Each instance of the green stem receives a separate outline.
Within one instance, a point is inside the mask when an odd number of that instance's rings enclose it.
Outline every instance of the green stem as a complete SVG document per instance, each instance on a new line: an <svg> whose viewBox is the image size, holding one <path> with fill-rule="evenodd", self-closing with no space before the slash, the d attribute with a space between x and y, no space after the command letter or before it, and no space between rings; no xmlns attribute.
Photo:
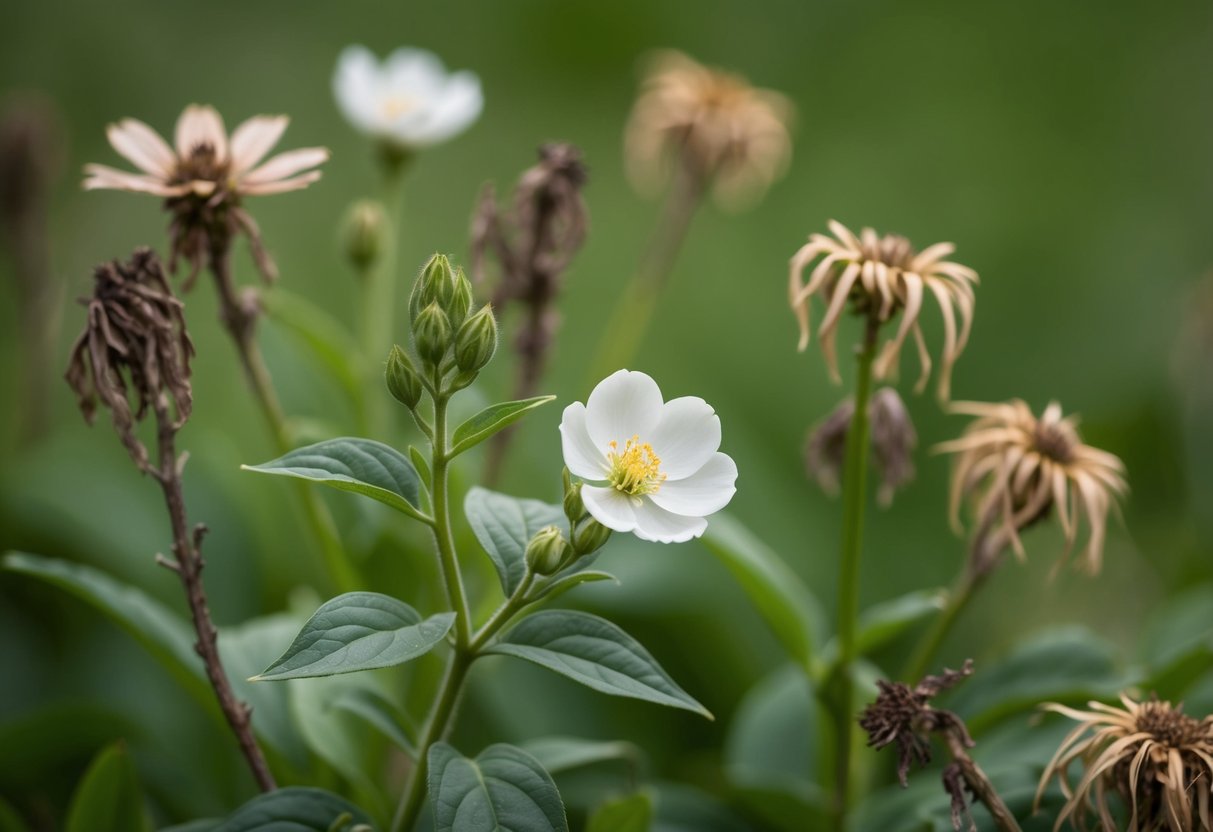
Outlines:
<svg viewBox="0 0 1213 832"><path fill-rule="evenodd" d="M456 614L455 631L455 646L457 651L461 651L469 645L471 633L471 619L470 610L457 559L451 526L449 507L448 478L450 461L447 430L447 416L449 393L444 392L435 397L432 449L432 502L434 523L433 527L440 563L443 582L449 604Z"/></svg>
<svg viewBox="0 0 1213 832"><path fill-rule="evenodd" d="M949 594L945 605L916 646L900 677L903 681L913 685L930 671L932 663L941 645L960 615L967 607L976 592L984 582L967 568L964 574Z"/></svg>
<svg viewBox="0 0 1213 832"><path fill-rule="evenodd" d="M385 219L380 251L377 260L361 275L362 305L360 334L367 379L364 394L367 398L365 409L368 428L371 436L383 438L388 426L389 402L382 389L382 363L394 341L393 335L396 305L396 270L402 195L403 167L385 165L383 176L383 203Z"/></svg>
<svg viewBox="0 0 1213 832"><path fill-rule="evenodd" d="M852 420L847 434L845 466L843 470L843 502L838 621L840 653L835 717L836 767L834 806L835 829L845 830L848 808L852 742L854 730L854 664L857 657L856 637L859 608L859 588L863 517L866 500L866 481L869 435L868 405L872 383L872 365L875 355L879 323L870 317L866 326L864 341L859 351Z"/></svg>

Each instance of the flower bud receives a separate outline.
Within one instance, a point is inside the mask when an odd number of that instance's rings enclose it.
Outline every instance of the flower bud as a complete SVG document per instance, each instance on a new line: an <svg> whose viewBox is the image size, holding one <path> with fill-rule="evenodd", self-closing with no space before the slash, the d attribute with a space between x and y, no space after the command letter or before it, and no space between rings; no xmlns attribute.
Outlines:
<svg viewBox="0 0 1213 832"><path fill-rule="evenodd" d="M446 314L435 301L421 310L414 321L413 334L414 343L418 353L422 359L436 365L441 362L451 344L451 328Z"/></svg>
<svg viewBox="0 0 1213 832"><path fill-rule="evenodd" d="M345 255L358 270L366 270L378 259L382 249L386 223L385 213L381 204L372 200L361 200L352 205L347 214L343 225L342 240Z"/></svg>
<svg viewBox="0 0 1213 832"><path fill-rule="evenodd" d="M393 397L410 409L414 409L419 402L422 394L422 383L413 365L406 352L399 345L393 345L388 357L385 372L386 384Z"/></svg>
<svg viewBox="0 0 1213 832"><path fill-rule="evenodd" d="M539 530L529 542L525 552L526 565L535 573L541 575L552 575L559 569L571 549L560 529L552 524Z"/></svg>
<svg viewBox="0 0 1213 832"><path fill-rule="evenodd" d="M431 304L436 302L443 307L449 302L454 290L454 276L448 259L444 254L436 253L427 262L415 283L410 298L410 318L415 322L421 311Z"/></svg>
<svg viewBox="0 0 1213 832"><path fill-rule="evenodd" d="M580 495L581 483L572 484L571 482L566 484L563 501L563 506L564 512L569 521L574 524L582 518L586 512L585 507Z"/></svg>
<svg viewBox="0 0 1213 832"><path fill-rule="evenodd" d="M468 372L479 370L491 360L497 347L498 333L496 322L490 305L486 304L480 311L463 322L456 335L454 351L456 362L460 369Z"/></svg>
<svg viewBox="0 0 1213 832"><path fill-rule="evenodd" d="M444 306L453 327L457 329L465 320L471 308L473 301L472 287L462 268L458 268L455 273L452 295L450 301Z"/></svg>
<svg viewBox="0 0 1213 832"><path fill-rule="evenodd" d="M608 540L611 534L611 530L591 517L578 526L573 535L573 548L577 555L582 556L590 554L601 548Z"/></svg>

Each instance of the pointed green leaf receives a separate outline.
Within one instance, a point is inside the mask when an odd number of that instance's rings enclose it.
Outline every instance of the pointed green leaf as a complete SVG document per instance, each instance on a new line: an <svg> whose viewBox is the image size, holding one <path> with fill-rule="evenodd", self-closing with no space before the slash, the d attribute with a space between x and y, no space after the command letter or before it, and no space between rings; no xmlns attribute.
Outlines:
<svg viewBox="0 0 1213 832"><path fill-rule="evenodd" d="M429 751L427 787L434 813L436 832L509 832L514 829L529 832L567 832L568 827L562 800L552 779L535 758L515 746L500 744L490 746L473 760L462 756L446 743L436 743Z"/></svg>
<svg viewBox="0 0 1213 832"><path fill-rule="evenodd" d="M308 621L285 653L254 680L277 680L323 676L394 666L423 655L444 639L454 621L454 613L441 613L424 620L412 607L394 598L377 593L360 591L343 594L323 604Z"/></svg>
<svg viewBox="0 0 1213 832"><path fill-rule="evenodd" d="M536 598L552 599L584 583L612 580L618 585L619 581L614 575L603 571L591 570L559 573L540 587L535 593Z"/></svg>
<svg viewBox="0 0 1213 832"><path fill-rule="evenodd" d="M533 739L520 743L521 748L536 758L549 773L554 774L603 762L621 760L636 768L644 755L636 745L625 741L600 741L561 736L550 736Z"/></svg>
<svg viewBox="0 0 1213 832"><path fill-rule="evenodd" d="M587 822L586 832L649 832L652 823L654 806L651 795L646 792L637 793L609 801L598 807Z"/></svg>
<svg viewBox="0 0 1213 832"><path fill-rule="evenodd" d="M519 419L530 411L557 398L549 395L493 405L481 411L460 425L454 432L451 455L457 455L478 444Z"/></svg>
<svg viewBox="0 0 1213 832"><path fill-rule="evenodd" d="M639 699L691 711L712 719L711 713L676 684L642 645L613 623L592 614L568 610L548 610L536 613L522 620L484 652L516 656L549 669L603 693Z"/></svg>
<svg viewBox="0 0 1213 832"><path fill-rule="evenodd" d="M856 643L857 655L867 655L883 647L915 624L940 612L946 604L946 593L941 590L918 590L871 606L860 614ZM829 668L827 675L837 670L838 645L836 639L832 639L822 651L821 659Z"/></svg>
<svg viewBox="0 0 1213 832"><path fill-rule="evenodd" d="M497 570L503 590L507 596L513 593L525 574L525 546L534 534L547 525L556 525L567 533L568 525L562 507L533 500L516 498L479 487L473 487L465 498L465 512L476 537L489 556Z"/></svg>
<svg viewBox="0 0 1213 832"><path fill-rule="evenodd" d="M430 488L432 481L432 475L429 466L429 462L426 457L419 449L414 446L410 445L408 449L409 453L409 457L413 464L421 479L422 484L426 489Z"/></svg>
<svg viewBox="0 0 1213 832"><path fill-rule="evenodd" d="M296 449L277 459L258 465L242 466L245 470L318 482L337 489L361 494L386 504L416 519L427 520L420 510L420 478L412 463L403 455L388 445L369 439L345 437L326 441Z"/></svg>
<svg viewBox="0 0 1213 832"><path fill-rule="evenodd" d="M350 832L359 824L370 828L371 821L363 811L339 796L320 789L307 787L286 787L257 796L246 803L217 827L213 832Z"/></svg>
<svg viewBox="0 0 1213 832"><path fill-rule="evenodd" d="M72 797L65 827L66 832L140 832L151 828L144 808L135 767L122 741L103 749L93 760Z"/></svg>

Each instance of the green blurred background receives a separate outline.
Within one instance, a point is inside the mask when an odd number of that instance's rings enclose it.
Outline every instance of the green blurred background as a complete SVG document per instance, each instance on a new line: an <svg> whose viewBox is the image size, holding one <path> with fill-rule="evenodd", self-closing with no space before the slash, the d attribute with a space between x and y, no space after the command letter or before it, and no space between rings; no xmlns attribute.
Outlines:
<svg viewBox="0 0 1213 832"><path fill-rule="evenodd" d="M525 422L503 490L552 501L559 497L559 408L589 393L588 366L616 298L643 250L659 207L634 195L622 175L621 135L645 52L671 46L789 95L798 110L790 172L753 210L730 216L709 205L697 216L653 327L632 366L655 376L667 397L697 394L716 406L741 477L731 511L781 554L829 608L834 598L839 507L804 479L801 452L805 431L845 395L829 382L815 345L800 355L785 293L788 256L829 218L904 234L921 246L944 239L982 276L973 337L954 374L955 398L985 400L1021 397L1038 409L1054 398L1081 414L1084 439L1125 459L1133 493L1109 533L1103 576L1049 575L1060 540L1052 528L1029 533L1027 564L1009 563L945 649L945 661L999 656L1017 636L1055 623L1080 622L1128 646L1152 609L1181 588L1213 579L1213 289L1213 9L1208 2L794 2L436 3L5 3L0 40L0 92L38 92L52 102L66 137L50 206L52 272L64 287L50 416L36 442L21 438L21 368L29 359L8 257L1 259L0 550L16 548L91 563L181 609L178 585L150 559L169 542L155 485L137 476L104 419L87 429L58 374L84 315L72 299L89 291L91 266L147 243L163 250L165 219L151 197L79 190L80 166L91 161L126 166L105 143L105 124L132 115L168 134L185 103L213 103L232 125L257 112L292 115L282 148L322 144L334 153L319 184L303 192L249 202L288 287L354 325L357 287L338 247L337 226L350 201L377 190L371 147L339 117L328 84L343 46L421 46L482 77L486 111L467 134L421 155L408 177L399 263L402 287L435 249L465 260L470 209L484 181L509 189L542 140L570 140L583 149L590 168L591 237L568 274L561 330L546 387L560 399ZM20 576L0 575L0 794L50 829L80 771L101 743L124 736L161 822L223 812L252 793L227 741L134 642L80 603ZM778 646L727 574L699 544L665 547L617 542L600 561L625 583L578 597L623 622L717 718L716 723L593 695L527 668L485 663L459 734L470 750L495 740L559 733L634 740L649 753L654 776L712 788L730 718L744 692L783 661ZM193 454L186 480L192 518L210 524L208 584L220 625L283 609L302 586L310 605L328 593L288 487L237 470L274 455L218 320L205 278L187 301L197 351L194 417L179 441ZM862 593L865 604L951 581L964 549L946 525L947 461L928 452L964 425L902 384L920 435L918 480L887 510L868 515ZM325 496L359 547L375 549L364 566L379 588L431 605L420 560L392 542L424 552L423 539L405 529L377 542L358 532L385 520L344 495ZM337 392L297 343L268 323L261 337L288 411L351 430ZM508 397L513 361L503 353L483 379L482 397ZM235 262L240 280L256 279L242 243ZM936 310L926 311L928 342L942 338ZM401 418L393 441L416 440ZM902 375L912 381L918 368L907 354ZM462 476L471 483L479 460L468 459Z"/></svg>

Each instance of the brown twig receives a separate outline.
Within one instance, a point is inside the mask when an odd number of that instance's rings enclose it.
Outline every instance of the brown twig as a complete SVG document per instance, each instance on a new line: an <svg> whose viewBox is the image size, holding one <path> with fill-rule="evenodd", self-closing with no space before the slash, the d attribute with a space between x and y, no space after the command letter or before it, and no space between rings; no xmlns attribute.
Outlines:
<svg viewBox="0 0 1213 832"><path fill-rule="evenodd" d="M953 761L944 771L943 782L952 799L952 819L954 828L960 828L962 814L968 814L963 791L965 786L976 800L985 806L998 828L1004 832L1021 832L1017 821L984 772L968 754L966 745L955 732L944 732L944 738ZM970 815L970 828L975 832L977 828Z"/></svg>

